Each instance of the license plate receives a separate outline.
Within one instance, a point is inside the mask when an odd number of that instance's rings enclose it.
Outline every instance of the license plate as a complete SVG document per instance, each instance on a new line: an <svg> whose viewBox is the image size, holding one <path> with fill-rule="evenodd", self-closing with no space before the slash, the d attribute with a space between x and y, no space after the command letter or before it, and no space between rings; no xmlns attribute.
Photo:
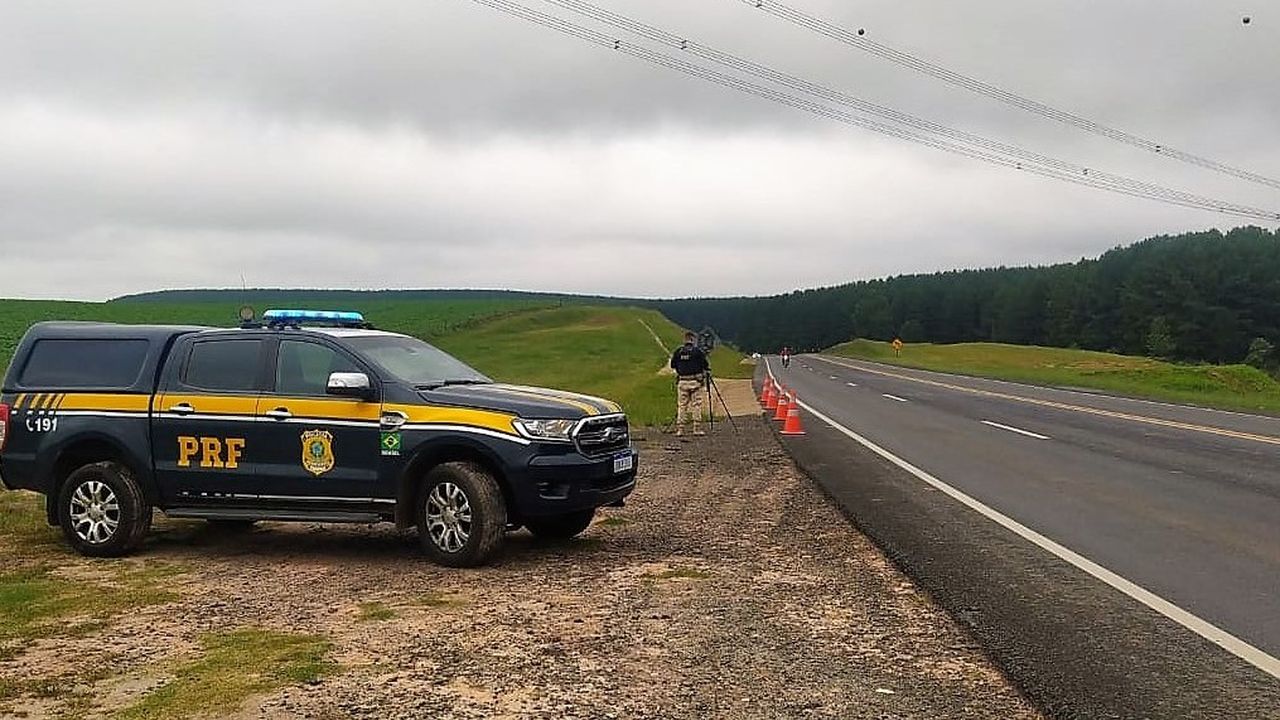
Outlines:
<svg viewBox="0 0 1280 720"><path fill-rule="evenodd" d="M634 458L631 452L615 456L613 460L613 472L616 474L627 472L633 469L634 465Z"/></svg>

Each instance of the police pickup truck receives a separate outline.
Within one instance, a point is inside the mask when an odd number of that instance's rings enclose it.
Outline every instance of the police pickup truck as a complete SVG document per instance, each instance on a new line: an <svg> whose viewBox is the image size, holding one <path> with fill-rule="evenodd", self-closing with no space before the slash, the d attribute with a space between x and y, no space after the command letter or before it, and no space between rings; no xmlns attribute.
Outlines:
<svg viewBox="0 0 1280 720"><path fill-rule="evenodd" d="M71 547L88 556L119 556L138 546L157 507L169 516L243 527L260 520L358 523L393 522L401 529L416 525L425 553L437 563L458 567L482 565L500 546L506 531L523 527L546 538L569 538L589 527L597 507L620 504L635 487L637 457L621 407L608 400L556 390L496 383L450 355L416 338L372 329L357 312L269 311L256 323L250 310L239 329L62 322L34 324L21 340L0 391L0 477L6 487L44 493L49 524L60 526Z"/></svg>

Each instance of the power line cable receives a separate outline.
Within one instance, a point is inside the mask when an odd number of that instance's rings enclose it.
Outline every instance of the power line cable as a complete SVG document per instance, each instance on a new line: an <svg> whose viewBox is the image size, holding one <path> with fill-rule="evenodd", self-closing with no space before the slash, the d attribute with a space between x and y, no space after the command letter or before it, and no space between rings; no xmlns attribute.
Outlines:
<svg viewBox="0 0 1280 720"><path fill-rule="evenodd" d="M744 3L784 20L881 58L970 91L1093 134L1206 169L1280 190L1280 180L1171 147L1166 144L1142 137L1017 94L865 37L861 29L857 33L774 0L739 0Z"/></svg>
<svg viewBox="0 0 1280 720"><path fill-rule="evenodd" d="M508 0L471 0L477 3L601 47L623 53L669 69L816 115L958 155L1042 176L1140 198L1145 198L1185 207L1214 211L1230 215L1254 219L1280 219L1280 213L1251 208L1213 199L1200 200L1157 194L1119 185L1105 179L1081 176L1032 163L1021 162L983 149L966 146L877 121L801 98L724 73L718 72L645 47L616 38Z"/></svg>
<svg viewBox="0 0 1280 720"><path fill-rule="evenodd" d="M701 44L688 38L581 0L543 0L549 4L566 9L602 23L701 58L799 91L929 133L940 135L964 144L977 146L1029 162L1131 188L1178 199L1216 204L1214 199L1099 170L1024 149L1018 146L948 127L817 84L761 64ZM1266 215L1266 210L1237 205Z"/></svg>

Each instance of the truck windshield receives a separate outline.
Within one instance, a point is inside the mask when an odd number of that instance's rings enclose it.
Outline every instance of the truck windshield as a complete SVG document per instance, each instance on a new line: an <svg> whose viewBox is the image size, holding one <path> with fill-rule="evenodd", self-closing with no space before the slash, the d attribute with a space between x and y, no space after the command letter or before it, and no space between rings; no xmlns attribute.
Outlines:
<svg viewBox="0 0 1280 720"><path fill-rule="evenodd" d="M418 339L401 336L384 335L346 338L346 342L353 350L384 371L399 380L416 387L435 387L450 384L469 384L490 383L490 379L452 356Z"/></svg>

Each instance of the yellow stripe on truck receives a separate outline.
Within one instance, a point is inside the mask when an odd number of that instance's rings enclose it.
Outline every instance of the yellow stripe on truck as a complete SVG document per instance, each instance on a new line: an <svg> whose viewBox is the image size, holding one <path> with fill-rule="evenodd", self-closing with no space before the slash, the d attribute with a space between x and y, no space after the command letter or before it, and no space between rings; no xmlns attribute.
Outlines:
<svg viewBox="0 0 1280 720"><path fill-rule="evenodd" d="M600 414L606 412L621 412L621 406L613 402L603 398L568 391L552 389L541 389L557 397L568 399L573 399L579 402L590 404L595 408L594 414Z"/></svg>
<svg viewBox="0 0 1280 720"><path fill-rule="evenodd" d="M381 416L381 405L376 403L337 399L300 398L269 396L262 396L260 410L267 411L277 407L286 407L294 416L341 420L357 420L378 421Z"/></svg>
<svg viewBox="0 0 1280 720"><path fill-rule="evenodd" d="M580 410L588 415L595 415L600 413L598 408L579 399L567 397L547 392L538 392L537 389L520 386L492 386L484 388L490 392L505 393L519 397L534 399L544 402L557 403Z"/></svg>
<svg viewBox="0 0 1280 720"><path fill-rule="evenodd" d="M450 424L482 428L513 435L517 434L512 423L514 415L490 411L455 407L387 404L385 410L400 412L406 415L408 424Z"/></svg>
<svg viewBox="0 0 1280 720"><path fill-rule="evenodd" d="M151 396L136 394L69 393L64 396L59 406L59 410L79 410L122 411L147 412Z"/></svg>

